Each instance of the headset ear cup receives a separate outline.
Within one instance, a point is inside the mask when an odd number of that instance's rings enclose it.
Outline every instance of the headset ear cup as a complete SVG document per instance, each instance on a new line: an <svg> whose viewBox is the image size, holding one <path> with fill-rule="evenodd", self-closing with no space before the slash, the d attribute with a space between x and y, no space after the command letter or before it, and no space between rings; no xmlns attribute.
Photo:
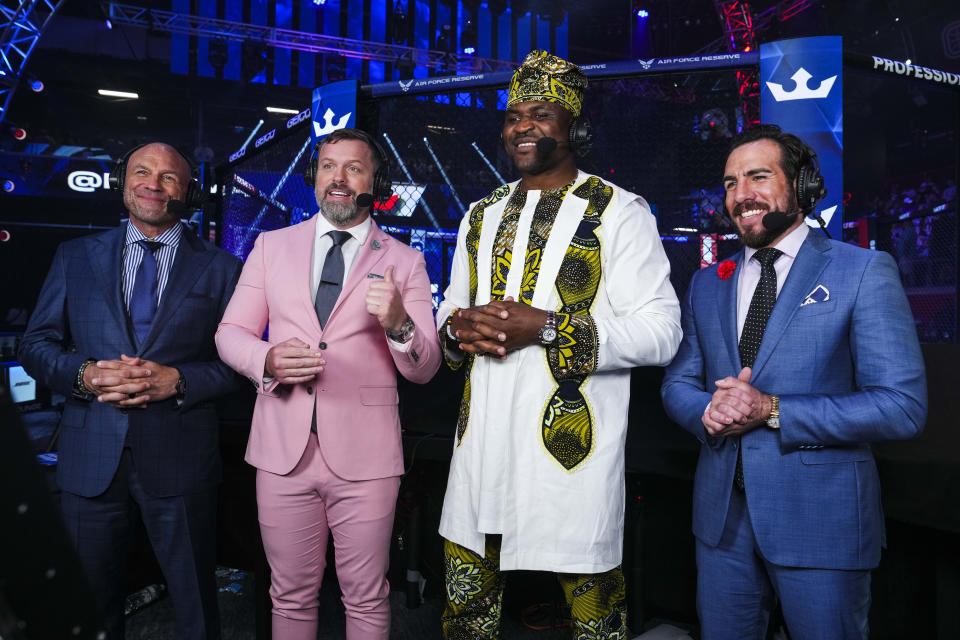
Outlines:
<svg viewBox="0 0 960 640"><path fill-rule="evenodd" d="M797 175L796 194L798 208L805 212L808 208L808 180L807 175L808 165L804 164L800 168Z"/></svg>
<svg viewBox="0 0 960 640"><path fill-rule="evenodd" d="M317 147L315 146L310 156L304 169L303 179L306 185L312 187L315 185L316 179L316 155Z"/></svg>
<svg viewBox="0 0 960 640"><path fill-rule="evenodd" d="M108 184L111 190L120 192L122 193L124 187L125 181L126 166L129 158L140 146L128 151L119 157L115 164L113 169L110 174L108 180Z"/></svg>
<svg viewBox="0 0 960 640"><path fill-rule="evenodd" d="M205 203L206 198L197 179L191 179L188 184L187 191L185 195L185 203L188 208L194 209L202 207Z"/></svg>
<svg viewBox="0 0 960 640"><path fill-rule="evenodd" d="M385 203L392 195L392 186L388 177L388 171L386 165L381 164L374 177L373 191L374 198L376 202Z"/></svg>
<svg viewBox="0 0 960 640"><path fill-rule="evenodd" d="M568 133L568 138L571 148L578 157L583 157L588 154L592 146L592 127L590 122L585 117L577 116L571 122Z"/></svg>

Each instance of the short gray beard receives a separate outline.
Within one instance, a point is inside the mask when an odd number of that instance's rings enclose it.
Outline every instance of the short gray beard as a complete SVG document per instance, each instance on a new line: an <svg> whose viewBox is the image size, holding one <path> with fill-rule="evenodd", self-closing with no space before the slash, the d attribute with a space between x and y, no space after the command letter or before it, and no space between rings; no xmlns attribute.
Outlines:
<svg viewBox="0 0 960 640"><path fill-rule="evenodd" d="M320 209L322 214L328 221L337 226L344 226L356 220L359 216L359 212L355 202L345 203L336 203L328 202L325 197L320 204Z"/></svg>

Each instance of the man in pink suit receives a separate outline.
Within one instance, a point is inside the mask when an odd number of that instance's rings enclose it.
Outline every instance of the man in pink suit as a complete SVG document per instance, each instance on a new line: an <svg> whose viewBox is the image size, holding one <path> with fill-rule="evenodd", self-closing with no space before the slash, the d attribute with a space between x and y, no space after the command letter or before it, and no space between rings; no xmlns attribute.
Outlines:
<svg viewBox="0 0 960 640"><path fill-rule="evenodd" d="M373 198L382 199L388 190L384 152L370 135L353 128L333 132L317 144L305 177L313 184L321 215L294 226L261 234L255 242L215 337L222 360L252 381L258 393L245 460L257 470L258 515L264 547L272 571L273 639L316 640L319 592L324 569L328 532L334 536L336 570L344 596L347 640L388 639L390 615L386 574L395 505L403 467L395 371L414 382L427 383L439 368L441 354L432 314L431 290L422 254L385 234L369 218Z"/></svg>

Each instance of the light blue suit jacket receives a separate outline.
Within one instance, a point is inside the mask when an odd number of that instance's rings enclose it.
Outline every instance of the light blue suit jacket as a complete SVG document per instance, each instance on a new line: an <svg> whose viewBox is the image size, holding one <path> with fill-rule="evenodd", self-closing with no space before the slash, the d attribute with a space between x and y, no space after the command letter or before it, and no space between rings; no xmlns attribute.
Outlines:
<svg viewBox="0 0 960 640"><path fill-rule="evenodd" d="M780 396L780 431L759 427L740 438L710 438L700 421L718 380L741 371L737 330L737 273L722 281L715 265L694 275L682 308L683 339L678 354L666 372L661 392L668 415L702 442L695 479L693 533L706 545L717 546L724 528L738 450L741 445L747 501L756 539L766 560L785 566L839 569L868 569L878 565L884 534L879 481L869 442L911 438L921 432L926 418L926 386L924 366L912 315L893 259L886 253L861 249L811 232L803 243L779 295L754 364L751 384L761 391ZM734 259L739 270L744 254L742 249Z"/></svg>

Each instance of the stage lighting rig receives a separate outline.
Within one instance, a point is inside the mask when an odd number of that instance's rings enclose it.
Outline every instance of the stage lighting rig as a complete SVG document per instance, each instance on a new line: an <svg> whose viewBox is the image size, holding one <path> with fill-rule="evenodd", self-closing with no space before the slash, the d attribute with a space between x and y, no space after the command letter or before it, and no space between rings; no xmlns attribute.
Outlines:
<svg viewBox="0 0 960 640"><path fill-rule="evenodd" d="M476 54L478 38L476 26L472 18L465 21L463 30L461 33L461 44L463 53L470 55Z"/></svg>
<svg viewBox="0 0 960 640"><path fill-rule="evenodd" d="M440 29L437 37L435 49L438 51L446 52L450 52L452 47L452 33L450 24L444 24Z"/></svg>
<svg viewBox="0 0 960 640"><path fill-rule="evenodd" d="M208 45L207 59L209 63L215 70L218 75L222 75L222 72L229 59L228 52L228 45L225 39L219 38L211 39Z"/></svg>
<svg viewBox="0 0 960 640"><path fill-rule="evenodd" d="M406 9L402 1L398 0L394 6L391 18L393 38L394 44L404 44L408 38L409 25L407 20Z"/></svg>

